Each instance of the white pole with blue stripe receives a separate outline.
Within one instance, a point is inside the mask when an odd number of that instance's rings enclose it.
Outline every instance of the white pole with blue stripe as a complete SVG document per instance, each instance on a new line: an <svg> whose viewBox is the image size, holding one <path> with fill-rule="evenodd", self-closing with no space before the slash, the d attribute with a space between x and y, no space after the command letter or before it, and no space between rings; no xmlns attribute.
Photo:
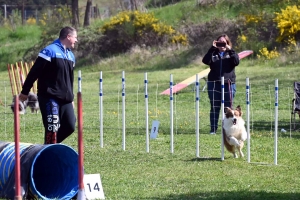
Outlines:
<svg viewBox="0 0 300 200"><path fill-rule="evenodd" d="M171 153L174 153L174 147L173 143L174 138L173 133L173 77L171 73L170 78L170 147Z"/></svg>
<svg viewBox="0 0 300 200"><path fill-rule="evenodd" d="M100 121L100 146L102 149L104 145L103 136L103 86L102 71L100 72L99 87L99 105Z"/></svg>
<svg viewBox="0 0 300 200"><path fill-rule="evenodd" d="M196 123L196 157L199 157L199 86L200 88L199 83L198 74L196 74L196 83L195 81L196 87L196 100L195 98L196 104L196 121L195 119Z"/></svg>
<svg viewBox="0 0 300 200"><path fill-rule="evenodd" d="M247 159L249 164L250 162L250 92L249 79L247 76L246 81L246 103L247 109L246 107L247 111Z"/></svg>
<svg viewBox="0 0 300 200"><path fill-rule="evenodd" d="M125 136L125 127L126 129L125 124L125 73L126 72L122 71L122 146L123 150L127 149L125 147L126 142L125 141L126 137Z"/></svg>
<svg viewBox="0 0 300 200"><path fill-rule="evenodd" d="M81 90L81 70L79 70L78 73L78 92L81 92L82 88Z"/></svg>
<svg viewBox="0 0 300 200"><path fill-rule="evenodd" d="M148 86L147 73L145 73L144 76L144 85L145 89L144 87L145 93L145 112L146 126L145 124L146 132L146 152L149 152L149 130L148 119L149 121L148 116Z"/></svg>
<svg viewBox="0 0 300 200"><path fill-rule="evenodd" d="M274 164L277 165L277 146L278 140L277 142L278 136L278 79L276 79L275 82L275 127L274 144Z"/></svg>
<svg viewBox="0 0 300 200"><path fill-rule="evenodd" d="M225 116L224 113L224 76L222 76L221 79L221 105L222 120L221 135L221 159L223 162L224 158L224 139L225 139L223 135L223 121Z"/></svg>

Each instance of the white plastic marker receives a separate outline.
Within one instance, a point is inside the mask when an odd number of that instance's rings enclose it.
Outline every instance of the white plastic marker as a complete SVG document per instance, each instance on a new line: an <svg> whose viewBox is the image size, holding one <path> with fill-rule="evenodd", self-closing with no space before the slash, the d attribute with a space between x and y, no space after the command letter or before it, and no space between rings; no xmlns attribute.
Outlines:
<svg viewBox="0 0 300 200"><path fill-rule="evenodd" d="M150 137L152 139L156 139L158 134L159 124L160 122L156 120L152 122L152 125Z"/></svg>
<svg viewBox="0 0 300 200"><path fill-rule="evenodd" d="M105 199L104 193L100 177L100 174L88 174L84 175L84 185L86 198L90 200L93 199Z"/></svg>

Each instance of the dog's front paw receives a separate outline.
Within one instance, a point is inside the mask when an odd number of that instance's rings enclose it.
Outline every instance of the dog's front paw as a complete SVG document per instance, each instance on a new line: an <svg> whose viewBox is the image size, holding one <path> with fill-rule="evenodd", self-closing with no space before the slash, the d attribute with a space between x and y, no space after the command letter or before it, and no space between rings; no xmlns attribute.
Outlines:
<svg viewBox="0 0 300 200"><path fill-rule="evenodd" d="M244 157L244 156L243 152L240 152L240 157Z"/></svg>

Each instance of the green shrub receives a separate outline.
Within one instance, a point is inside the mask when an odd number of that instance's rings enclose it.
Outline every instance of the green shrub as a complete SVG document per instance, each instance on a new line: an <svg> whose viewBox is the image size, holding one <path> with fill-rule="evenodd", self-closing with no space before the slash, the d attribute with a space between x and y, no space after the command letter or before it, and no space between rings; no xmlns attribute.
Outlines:
<svg viewBox="0 0 300 200"><path fill-rule="evenodd" d="M188 41L187 36L180 33L170 26L165 24L161 22L151 13L142 13L138 11L124 11L113 17L106 23L101 27L100 31L104 36L100 41L102 47L100 51L112 54L125 52L133 46L137 45L142 46L150 46L170 44L172 43L179 44L187 45Z"/></svg>
<svg viewBox="0 0 300 200"><path fill-rule="evenodd" d="M286 43L295 45L296 43L300 38L300 9L295 5L293 6L287 6L286 9L282 9L280 13L276 13L275 12L276 16L274 20L277 24L277 28L279 29L279 33L280 33L277 38L277 41L282 42L286 42Z"/></svg>

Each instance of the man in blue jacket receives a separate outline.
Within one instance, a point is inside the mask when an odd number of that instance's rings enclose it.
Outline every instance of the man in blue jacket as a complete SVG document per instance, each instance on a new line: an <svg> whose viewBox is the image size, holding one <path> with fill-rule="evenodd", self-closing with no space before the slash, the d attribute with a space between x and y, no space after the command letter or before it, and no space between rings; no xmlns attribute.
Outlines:
<svg viewBox="0 0 300 200"><path fill-rule="evenodd" d="M75 126L76 120L73 103L74 96L73 91L74 73L75 59L74 55L71 51L77 41L77 30L68 26L61 29L58 39L48 46L41 50L25 81L21 92L19 96L20 101L25 101L31 88L36 80L38 80L37 85L38 92L37 92L39 104L45 129L45 135L44 144L51 144L60 143L75 131Z"/></svg>

